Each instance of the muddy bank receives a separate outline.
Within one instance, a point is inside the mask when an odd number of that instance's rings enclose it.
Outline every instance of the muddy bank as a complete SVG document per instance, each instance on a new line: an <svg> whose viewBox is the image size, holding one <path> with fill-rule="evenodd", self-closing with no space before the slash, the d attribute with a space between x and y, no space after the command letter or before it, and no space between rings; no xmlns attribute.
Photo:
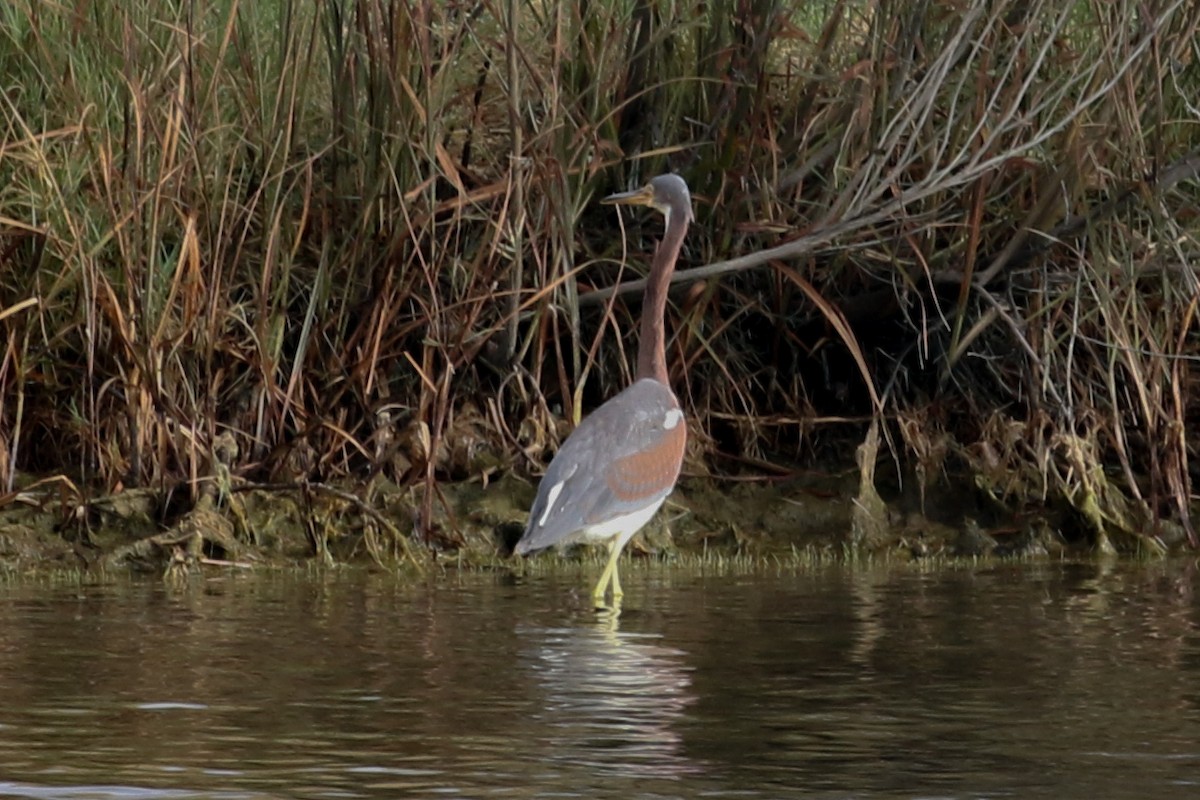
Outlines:
<svg viewBox="0 0 1200 800"><path fill-rule="evenodd" d="M205 568L267 568L312 563L376 563L388 567L432 562L482 566L503 563L523 529L535 485L510 473L485 484L481 480L439 485L430 529L417 530L422 490L377 479L366 486L311 484L281 485L244 484L224 493L206 493L188 510L171 516L172 499L147 489L127 490L71 506L28 491L0 512L0 569L10 572L45 569L114 569L169 573ZM932 488L922 497L901 482L880 476L881 493L867 496L860 470L849 468L838 471L796 474L786 478L731 480L685 478L657 517L628 546L633 557L663 558L692 554L786 558L798 555L835 559L863 553L886 553L904 558L943 556L1044 556L1060 554L1071 547L1064 520L1050 512L1035 518L1019 519L987 506L986 497L966 484Z"/></svg>

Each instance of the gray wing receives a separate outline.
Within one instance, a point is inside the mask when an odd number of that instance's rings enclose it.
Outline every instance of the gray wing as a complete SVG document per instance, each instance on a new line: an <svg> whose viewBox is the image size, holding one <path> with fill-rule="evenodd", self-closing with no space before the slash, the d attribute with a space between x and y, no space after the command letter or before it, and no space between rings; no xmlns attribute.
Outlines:
<svg viewBox="0 0 1200 800"><path fill-rule="evenodd" d="M670 493L678 477L686 442L686 428L676 398L668 387L652 379L639 380L595 410L570 435L552 461L539 486L526 529L515 550L519 555L570 541L587 528L639 510L657 502Z"/></svg>

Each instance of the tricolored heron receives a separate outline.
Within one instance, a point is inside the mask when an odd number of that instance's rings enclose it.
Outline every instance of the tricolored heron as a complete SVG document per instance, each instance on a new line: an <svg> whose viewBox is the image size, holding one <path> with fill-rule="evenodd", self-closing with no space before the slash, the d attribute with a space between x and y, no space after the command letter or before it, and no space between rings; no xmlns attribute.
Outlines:
<svg viewBox="0 0 1200 800"><path fill-rule="evenodd" d="M651 206L665 216L665 233L656 251L644 295L635 382L592 412L563 443L540 483L525 531L515 548L521 556L558 544L581 542L607 542L610 555L592 594L595 604L602 608L610 583L615 606L623 595L617 569L618 556L629 539L651 519L675 486L680 471L686 443L686 426L680 404L669 386L665 354L664 317L668 286L686 233L693 216L687 183L674 173L655 177L644 188L605 197L603 203Z"/></svg>

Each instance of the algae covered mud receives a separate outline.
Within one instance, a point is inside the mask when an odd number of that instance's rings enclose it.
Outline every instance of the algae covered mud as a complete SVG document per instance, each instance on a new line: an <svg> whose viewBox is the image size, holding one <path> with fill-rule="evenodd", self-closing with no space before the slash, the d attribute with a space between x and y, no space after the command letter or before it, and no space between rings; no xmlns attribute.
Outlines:
<svg viewBox="0 0 1200 800"><path fill-rule="evenodd" d="M451 564L470 569L505 564L525 524L533 489L529 482L507 475L488 485L467 482L442 486L433 538L423 539L414 526L419 491L375 483L368 494L383 512L365 505L362 489L324 487L248 487L218 502L209 497L168 525L157 518L154 493L130 490L93 502L79 512L89 523L64 523L58 515L33 506L18 505L0 513L0 570L13 573L87 569L131 568L179 577L231 568L250 569L305 564L364 563L413 568ZM902 500L886 506L870 541L855 543L855 532L863 517L854 493L859 477L853 471L802 480L721 484L705 479L685 480L651 524L632 541L632 558L688 564L734 560L817 564L849 558L917 559L942 556L1063 556L1072 549L1062 532L1044 521L980 524L988 515L969 491L933 495L927 499L937 513L904 512Z"/></svg>

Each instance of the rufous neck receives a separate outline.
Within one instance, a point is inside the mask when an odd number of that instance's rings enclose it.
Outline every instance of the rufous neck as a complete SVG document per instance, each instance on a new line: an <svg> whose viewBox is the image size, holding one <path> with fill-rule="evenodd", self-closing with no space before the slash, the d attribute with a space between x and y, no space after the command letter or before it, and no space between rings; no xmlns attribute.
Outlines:
<svg viewBox="0 0 1200 800"><path fill-rule="evenodd" d="M688 226L688 219L668 219L665 234L656 251L644 293L637 367L637 379L651 378L665 385L669 384L665 353L665 312L669 286Z"/></svg>

